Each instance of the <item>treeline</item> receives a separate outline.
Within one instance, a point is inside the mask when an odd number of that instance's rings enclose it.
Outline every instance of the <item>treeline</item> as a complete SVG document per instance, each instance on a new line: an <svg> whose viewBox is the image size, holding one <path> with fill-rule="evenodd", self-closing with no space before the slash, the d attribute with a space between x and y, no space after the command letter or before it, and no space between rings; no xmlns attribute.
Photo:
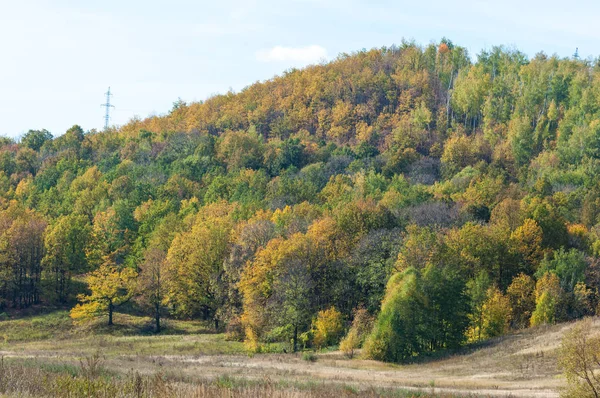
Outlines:
<svg viewBox="0 0 600 398"><path fill-rule="evenodd" d="M551 57L540 53L530 60L517 50L495 47L478 55L474 64L465 49L445 40L422 48L414 43L344 55L327 64L289 71L282 76L199 103L176 102L168 114L129 123L115 130L85 132L77 125L56 139L47 131L29 131L17 142L4 138L0 144L0 308L7 310L39 304L77 305L70 312L75 320L108 314L126 303L154 317L157 330L162 316L208 319L258 352L273 342L289 342L292 349L338 344L350 354L362 345L372 358L395 361L496 336L520 328L596 314L599 301L600 271L597 258L600 248L600 68L598 61Z"/></svg>

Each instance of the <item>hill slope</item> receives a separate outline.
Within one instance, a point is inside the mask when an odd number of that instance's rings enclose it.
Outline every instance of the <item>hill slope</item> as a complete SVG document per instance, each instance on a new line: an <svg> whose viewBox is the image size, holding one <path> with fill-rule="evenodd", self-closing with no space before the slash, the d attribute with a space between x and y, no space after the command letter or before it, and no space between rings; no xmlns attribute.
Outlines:
<svg viewBox="0 0 600 398"><path fill-rule="evenodd" d="M347 334L374 358L399 363L425 353L440 352L535 325L567 321L594 314L599 307L600 197L600 72L597 61L551 57L541 53L529 61L521 52L495 47L471 60L464 49L447 40L424 47L410 43L341 56L330 63L292 71L242 90L192 104L177 102L168 114L141 120L104 132L86 132L77 125L56 139L48 131L30 131L18 144L7 139L0 141L0 310L9 312L40 305L71 309L72 318L82 321L113 314L119 308L153 317L159 330L161 317L205 320L257 353L273 344L286 345L288 350L336 345Z"/></svg>

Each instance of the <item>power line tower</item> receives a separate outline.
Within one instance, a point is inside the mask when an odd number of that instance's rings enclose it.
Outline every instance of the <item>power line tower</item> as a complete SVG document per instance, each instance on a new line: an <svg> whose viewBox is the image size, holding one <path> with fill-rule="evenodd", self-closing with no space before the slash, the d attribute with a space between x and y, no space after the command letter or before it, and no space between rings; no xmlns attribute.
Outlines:
<svg viewBox="0 0 600 398"><path fill-rule="evenodd" d="M109 126L110 116L110 108L114 108L114 105L111 105L110 100L111 95L110 86L105 94L106 96L106 102L105 104L101 104L102 107L105 107L105 130L107 130Z"/></svg>
<svg viewBox="0 0 600 398"><path fill-rule="evenodd" d="M578 48L576 48L576 50L574 54L573 53L573 58L577 60L580 58L579 55Z"/></svg>

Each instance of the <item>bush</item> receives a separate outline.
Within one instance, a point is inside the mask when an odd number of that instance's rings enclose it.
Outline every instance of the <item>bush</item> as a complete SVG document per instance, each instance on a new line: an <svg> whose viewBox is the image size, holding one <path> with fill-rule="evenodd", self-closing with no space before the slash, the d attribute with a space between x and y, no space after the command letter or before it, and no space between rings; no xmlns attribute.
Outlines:
<svg viewBox="0 0 600 398"><path fill-rule="evenodd" d="M317 348L320 348L335 344L338 342L343 331L342 314L334 307L329 308L329 309L319 312L316 319L313 324L314 334L314 343Z"/></svg>
<svg viewBox="0 0 600 398"><path fill-rule="evenodd" d="M318 358L317 357L313 352L305 352L302 354L302 358L304 361L311 362L316 362Z"/></svg>

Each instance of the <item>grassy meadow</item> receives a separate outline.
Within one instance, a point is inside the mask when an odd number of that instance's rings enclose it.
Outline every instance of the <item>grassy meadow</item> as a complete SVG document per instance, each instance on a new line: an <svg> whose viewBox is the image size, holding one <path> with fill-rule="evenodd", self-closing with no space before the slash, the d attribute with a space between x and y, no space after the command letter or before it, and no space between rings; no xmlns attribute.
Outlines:
<svg viewBox="0 0 600 398"><path fill-rule="evenodd" d="M87 325L74 324L65 310L48 313L6 317L0 322L0 396L17 397L257 397L454 397L472 396L556 397L562 384L555 356L562 335L572 324L533 329L491 340L484 344L468 347L451 355L427 358L411 364L396 365L359 358L349 359L333 347L317 352L283 353L284 346L273 346L269 353L248 354L241 342L227 340L223 333L215 333L210 324L199 321L165 320L165 330L157 336L151 332L151 319L127 314L116 314L114 327L107 327L102 319Z"/></svg>

